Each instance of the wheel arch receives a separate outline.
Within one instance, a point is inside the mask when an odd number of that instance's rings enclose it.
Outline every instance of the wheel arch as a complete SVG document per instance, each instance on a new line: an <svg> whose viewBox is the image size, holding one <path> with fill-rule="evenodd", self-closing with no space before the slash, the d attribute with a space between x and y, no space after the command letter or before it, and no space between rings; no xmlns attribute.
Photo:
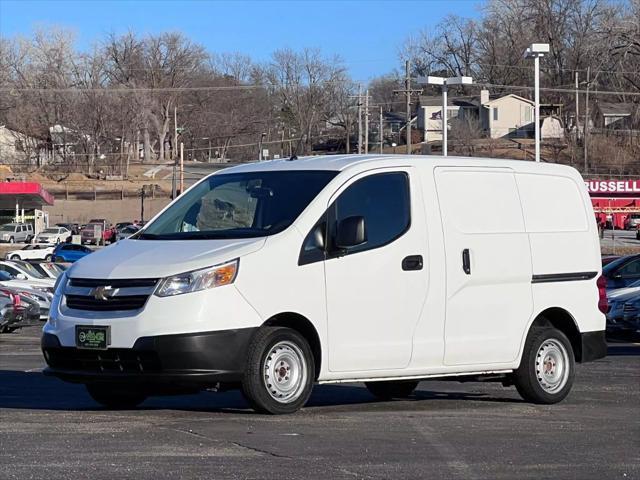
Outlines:
<svg viewBox="0 0 640 480"><path fill-rule="evenodd" d="M322 356L322 348L319 335L313 323L303 315L293 312L283 312L273 316L263 323L263 326L276 326L290 328L296 331L306 339L310 347L314 358L315 370L315 376L314 380L318 379L321 370Z"/></svg>
<svg viewBox="0 0 640 480"><path fill-rule="evenodd" d="M535 328L553 327L562 332L566 335L570 342L574 353L575 361L582 362L582 343L581 334L574 317L566 310L560 307L550 307L540 312L535 318L529 327L527 335Z"/></svg>

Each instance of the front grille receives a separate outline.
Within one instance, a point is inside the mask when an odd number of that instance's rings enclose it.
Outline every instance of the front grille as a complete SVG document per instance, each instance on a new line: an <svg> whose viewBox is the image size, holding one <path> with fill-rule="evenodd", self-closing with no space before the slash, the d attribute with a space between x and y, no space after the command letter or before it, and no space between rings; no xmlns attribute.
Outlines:
<svg viewBox="0 0 640 480"><path fill-rule="evenodd" d="M62 348L45 349L45 357L50 367L55 368L96 373L156 373L161 371L161 366L159 358L156 352L137 351L129 349L112 349L99 351L62 347Z"/></svg>
<svg viewBox="0 0 640 480"><path fill-rule="evenodd" d="M637 312L637 308L635 305L629 304L624 304L623 307L623 312L625 315L636 314Z"/></svg>
<svg viewBox="0 0 640 480"><path fill-rule="evenodd" d="M143 308L146 302L155 289L158 279L111 279L113 280L72 278L69 282L65 294L66 306L71 309L90 311L115 311L138 310ZM100 296L99 287L107 287L107 294Z"/></svg>
<svg viewBox="0 0 640 480"><path fill-rule="evenodd" d="M95 311L108 311L131 310L135 310L143 308L149 296L147 295L120 296L101 300L91 296L71 295L66 295L66 307L73 309Z"/></svg>
<svg viewBox="0 0 640 480"><path fill-rule="evenodd" d="M94 288L100 286L110 286L114 288L152 287L155 287L159 279L152 278L140 279L114 279L110 280L100 279L71 278L69 282L69 286L80 287L87 287Z"/></svg>

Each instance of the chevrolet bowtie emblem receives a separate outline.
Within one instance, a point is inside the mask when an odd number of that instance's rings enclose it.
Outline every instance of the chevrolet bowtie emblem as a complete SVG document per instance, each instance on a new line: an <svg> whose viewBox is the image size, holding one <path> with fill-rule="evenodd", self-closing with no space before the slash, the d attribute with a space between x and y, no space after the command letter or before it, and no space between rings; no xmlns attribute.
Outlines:
<svg viewBox="0 0 640 480"><path fill-rule="evenodd" d="M97 300L102 301L106 301L114 295L116 289L114 289L110 286L97 286L93 291L93 297Z"/></svg>

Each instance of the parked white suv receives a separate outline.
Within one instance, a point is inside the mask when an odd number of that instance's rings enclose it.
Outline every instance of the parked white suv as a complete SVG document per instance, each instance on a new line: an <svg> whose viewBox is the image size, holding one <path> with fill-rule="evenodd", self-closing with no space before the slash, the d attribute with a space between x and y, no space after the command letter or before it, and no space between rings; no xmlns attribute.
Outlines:
<svg viewBox="0 0 640 480"><path fill-rule="evenodd" d="M17 223L8 223L0 226L0 242L12 243L21 242L29 243L33 238L33 224Z"/></svg>
<svg viewBox="0 0 640 480"><path fill-rule="evenodd" d="M42 343L48 374L85 385L95 400L109 407L136 406L148 396L168 391L240 386L253 408L266 413L290 413L304 406L315 383L363 381L378 398L408 397L421 379L454 376L491 379L515 386L524 398L535 403L556 403L570 393L576 362L592 361L607 354L604 334L606 302L596 224L581 176L571 167L531 162L427 156L362 156L348 155L262 162L225 169L202 180L168 206L139 233L78 261L59 279Z"/></svg>

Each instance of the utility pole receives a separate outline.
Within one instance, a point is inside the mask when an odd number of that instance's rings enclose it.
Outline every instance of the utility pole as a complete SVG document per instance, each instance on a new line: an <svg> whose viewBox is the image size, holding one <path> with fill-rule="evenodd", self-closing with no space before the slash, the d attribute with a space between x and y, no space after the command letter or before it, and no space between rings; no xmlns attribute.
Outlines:
<svg viewBox="0 0 640 480"><path fill-rule="evenodd" d="M178 134L177 119L177 106L174 106L174 139L172 151L173 159L172 189L172 199L176 199L177 189L177 176L176 178L177 170L177 146L178 148L177 139Z"/></svg>
<svg viewBox="0 0 640 480"><path fill-rule="evenodd" d="M579 97L578 93L579 85L579 74L577 70L575 73L575 118L576 138L576 142L579 137Z"/></svg>
<svg viewBox="0 0 640 480"><path fill-rule="evenodd" d="M174 139L172 151L173 155L174 161L177 160L177 154L178 142L177 140L178 136L177 115L177 106L174 106Z"/></svg>
<svg viewBox="0 0 640 480"><path fill-rule="evenodd" d="M587 69L586 92L585 109L584 132L583 138L584 154L584 170L583 174L588 174L588 144L589 122L589 100L590 78L590 65Z"/></svg>
<svg viewBox="0 0 640 480"><path fill-rule="evenodd" d="M358 86L358 94L357 98L358 114L358 154L362 154L362 109L361 94L362 96L361 90L362 86L360 83Z"/></svg>
<svg viewBox="0 0 640 480"><path fill-rule="evenodd" d="M380 150L380 154L384 153L383 152L383 138L384 134L383 123L383 108L384 107L380 106L379 129L379 136Z"/></svg>
<svg viewBox="0 0 640 480"><path fill-rule="evenodd" d="M412 142L411 133L411 87L410 83L411 81L409 67L410 69L409 60L405 60L405 77L406 111L406 120L407 154L412 154L411 147Z"/></svg>
<svg viewBox="0 0 640 480"><path fill-rule="evenodd" d="M405 88L402 90L394 90L394 93L401 93L405 94L406 104L406 126L405 126L407 142L406 141L407 149L407 154L411 154L411 96L415 93L419 93L423 90L419 89L411 90L411 81L409 67L409 59L405 63Z"/></svg>
<svg viewBox="0 0 640 480"><path fill-rule="evenodd" d="M540 163L540 111L539 106L540 102L539 89L540 80L539 69L539 55L534 56L534 82L535 120L535 161Z"/></svg>
<svg viewBox="0 0 640 480"><path fill-rule="evenodd" d="M369 139L369 93L368 88L365 93L365 111L364 116L365 120L364 139L364 153L368 155Z"/></svg>
<svg viewBox="0 0 640 480"><path fill-rule="evenodd" d="M180 193L181 195L184 191L184 145L181 141L180 146Z"/></svg>

